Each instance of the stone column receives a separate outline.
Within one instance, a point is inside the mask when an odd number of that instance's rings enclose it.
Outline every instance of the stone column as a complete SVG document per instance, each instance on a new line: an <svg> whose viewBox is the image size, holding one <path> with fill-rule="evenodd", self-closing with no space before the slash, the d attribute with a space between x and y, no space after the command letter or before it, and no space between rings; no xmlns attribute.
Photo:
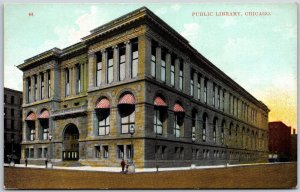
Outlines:
<svg viewBox="0 0 300 192"><path fill-rule="evenodd" d="M113 63L114 61L113 70L113 82L115 82L119 81L119 49L117 45L116 45L112 47L113 51Z"/></svg>
<svg viewBox="0 0 300 192"><path fill-rule="evenodd" d="M23 77L23 91L24 95L23 93L23 99L22 103L27 103L27 98L28 100L27 96L28 98L28 83L27 78L24 77L24 74ZM25 133L24 131L23 133Z"/></svg>
<svg viewBox="0 0 300 192"><path fill-rule="evenodd" d="M79 93L83 92L84 78L84 74L83 76L84 70L84 63L81 63L80 66L80 89Z"/></svg>
<svg viewBox="0 0 300 192"><path fill-rule="evenodd" d="M200 80L201 86L201 87L200 91L201 89L200 93L201 91L200 95L201 95L200 101L204 103L204 96L205 98L204 91L204 84L205 78L203 75Z"/></svg>
<svg viewBox="0 0 300 192"><path fill-rule="evenodd" d="M88 89L90 89L96 86L95 76L96 70L96 54L93 52L88 54L88 71L87 76L90 78L87 78L87 81Z"/></svg>
<svg viewBox="0 0 300 192"><path fill-rule="evenodd" d="M223 110L224 105L223 100L223 90L221 87L219 95L220 101L220 106L219 107L222 112Z"/></svg>
<svg viewBox="0 0 300 192"><path fill-rule="evenodd" d="M209 79L207 82L207 104L211 106L212 106L213 102L212 103L213 88L213 84Z"/></svg>
<svg viewBox="0 0 300 192"><path fill-rule="evenodd" d="M126 56L125 71L125 79L130 79L131 77L131 67L132 57L132 53L131 48L132 50L131 43L132 42L128 41L126 43L125 41L126 47L126 54L125 58Z"/></svg>
<svg viewBox="0 0 300 192"><path fill-rule="evenodd" d="M175 89L179 90L179 77L180 65L180 61L177 57L175 60Z"/></svg>
<svg viewBox="0 0 300 192"><path fill-rule="evenodd" d="M169 86L171 86L171 56L170 52L167 52L166 55L166 84Z"/></svg>
<svg viewBox="0 0 300 192"><path fill-rule="evenodd" d="M41 100L41 93L40 95L41 91L41 75L39 72L37 75L37 100Z"/></svg>
<svg viewBox="0 0 300 192"><path fill-rule="evenodd" d="M147 36L145 35L141 35L143 36L139 36L138 48L139 54L138 71L138 75L141 74L146 74L144 75L148 77L152 77L151 74L151 39ZM142 55L143 54L145 55Z"/></svg>
<svg viewBox="0 0 300 192"><path fill-rule="evenodd" d="M44 94L44 99L46 99L48 94L47 95L48 87L48 76L47 71L45 71L43 72L44 78L44 89L43 96Z"/></svg>
<svg viewBox="0 0 300 192"><path fill-rule="evenodd" d="M184 60L183 67L183 92L187 94L188 95L190 95L190 73L191 65L190 61Z"/></svg>
<svg viewBox="0 0 300 192"><path fill-rule="evenodd" d="M65 83L63 82L65 81L61 81L61 72L59 67L56 67L50 71L51 76L50 80L51 78L51 83L52 89L50 97L53 97L55 99L60 99L61 93L59 90L61 90L61 84Z"/></svg>
<svg viewBox="0 0 300 192"><path fill-rule="evenodd" d="M87 91L88 83L88 78L89 80L88 76L89 78L88 73L88 63L84 63L84 74L83 72L84 76L83 75L84 79L84 83L83 85L84 87L84 91L86 92Z"/></svg>
<svg viewBox="0 0 300 192"><path fill-rule="evenodd" d="M160 82L162 82L161 79L161 48L159 44L157 48L156 46L156 80Z"/></svg>
<svg viewBox="0 0 300 192"><path fill-rule="evenodd" d="M216 84L214 88L215 90L214 89L215 97L214 95L215 100L215 108L217 108L218 104L218 87Z"/></svg>
<svg viewBox="0 0 300 192"><path fill-rule="evenodd" d="M70 95L74 95L72 96L76 95L76 90L77 84L76 80L77 82L77 76L76 78L77 74L77 70L75 65L73 65L73 67L71 69L72 73L71 74L72 83L70 87L71 91L72 94Z"/></svg>
<svg viewBox="0 0 300 192"><path fill-rule="evenodd" d="M193 77L194 85L194 96L193 94L194 99L198 100L197 99L198 95L198 75L195 71L192 78L191 76L192 79Z"/></svg>

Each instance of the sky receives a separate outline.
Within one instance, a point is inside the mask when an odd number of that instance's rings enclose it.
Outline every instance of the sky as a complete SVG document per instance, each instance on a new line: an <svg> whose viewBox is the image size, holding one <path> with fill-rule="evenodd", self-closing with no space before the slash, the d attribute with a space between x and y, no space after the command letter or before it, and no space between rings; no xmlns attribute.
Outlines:
<svg viewBox="0 0 300 192"><path fill-rule="evenodd" d="M125 14L143 6L147 7L188 40L194 48L255 97L265 103L270 110L269 121L282 121L293 128L297 128L297 7L295 3L286 4L282 3L264 4L231 4L227 3L221 4L181 4L170 3L156 4L102 4L6 4L4 8L4 86L22 91L22 73L16 66L22 63L27 59L54 47L63 48L78 42L83 37L89 34L91 30ZM220 12L240 12L241 16L216 16ZM268 16L247 16L250 12L267 12ZM213 16L195 16L194 12L201 13L211 12Z"/></svg>

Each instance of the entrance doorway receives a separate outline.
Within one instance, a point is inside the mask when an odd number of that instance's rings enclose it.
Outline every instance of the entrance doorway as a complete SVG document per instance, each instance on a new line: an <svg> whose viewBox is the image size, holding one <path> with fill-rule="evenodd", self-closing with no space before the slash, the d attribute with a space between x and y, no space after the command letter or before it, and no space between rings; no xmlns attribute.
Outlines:
<svg viewBox="0 0 300 192"><path fill-rule="evenodd" d="M73 124L70 124L66 126L63 136L64 140L63 141L63 149L62 154L63 160L78 160L79 158L79 141L78 143L79 136L79 132L77 127Z"/></svg>

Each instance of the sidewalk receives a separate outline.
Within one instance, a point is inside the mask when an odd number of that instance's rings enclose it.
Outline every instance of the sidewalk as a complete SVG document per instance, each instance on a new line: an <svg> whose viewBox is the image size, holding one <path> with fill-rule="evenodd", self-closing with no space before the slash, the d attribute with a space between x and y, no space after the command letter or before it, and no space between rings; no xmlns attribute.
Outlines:
<svg viewBox="0 0 300 192"><path fill-rule="evenodd" d="M163 168L159 168L158 171L168 171L185 170L204 169L212 169L228 167L236 167L247 166L273 164L275 163L254 163L252 164L231 164L226 166L224 165L217 165L201 166L197 166L192 168L190 167L181 167ZM87 166L73 167L53 166L52 170L53 169L62 170L74 170L89 171L108 172L121 172L121 167L97 167ZM156 172L156 168L137 168L136 167L135 172ZM37 168L41 169L42 168L46 169L45 165L37 165L29 164L28 163L27 168ZM25 164L15 164L15 167L25 167ZM4 166L9 166L9 164L4 164Z"/></svg>

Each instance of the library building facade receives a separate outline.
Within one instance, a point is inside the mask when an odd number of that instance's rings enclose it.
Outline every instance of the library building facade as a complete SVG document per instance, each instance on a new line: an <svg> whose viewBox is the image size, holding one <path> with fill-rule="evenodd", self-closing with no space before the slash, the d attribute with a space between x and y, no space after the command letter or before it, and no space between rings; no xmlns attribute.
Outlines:
<svg viewBox="0 0 300 192"><path fill-rule="evenodd" d="M22 149L21 162L27 159L28 163L43 164L46 159L58 164L68 161L75 161L85 165L98 166L119 166L121 159L132 160L136 167L170 167L196 165L210 165L261 162L267 161L268 122L268 107L245 90L193 48L188 41L148 9L143 7L91 31L90 35L82 38L80 42L63 49L54 48L26 60L17 67L23 71L22 140Z"/></svg>

